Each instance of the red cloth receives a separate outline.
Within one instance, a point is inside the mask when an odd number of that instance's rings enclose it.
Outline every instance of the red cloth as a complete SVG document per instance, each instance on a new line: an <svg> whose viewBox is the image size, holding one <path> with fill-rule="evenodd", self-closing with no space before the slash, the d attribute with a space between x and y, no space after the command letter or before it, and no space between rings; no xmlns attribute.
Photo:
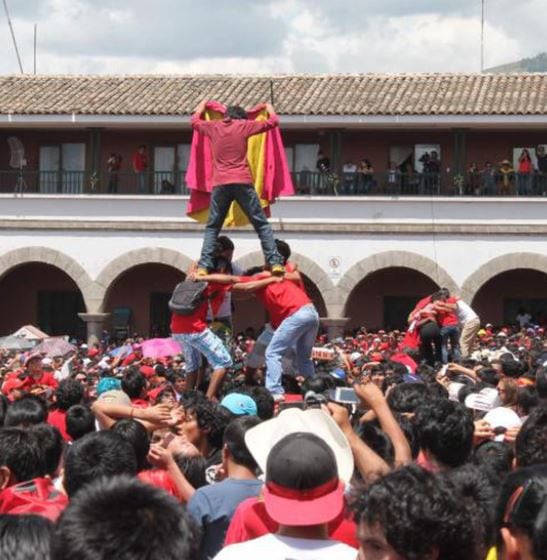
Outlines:
<svg viewBox="0 0 547 560"><path fill-rule="evenodd" d="M131 406L137 408L147 408L151 405L150 404L147 400L139 398L134 398L136 399L131 399Z"/></svg>
<svg viewBox="0 0 547 560"><path fill-rule="evenodd" d="M56 521L62 512L68 504L68 500L67 496L55 489L50 479L46 478L37 478L32 480L14 485L7 488L0 492L0 514L33 514L48 518L52 521Z"/></svg>
<svg viewBox="0 0 547 560"><path fill-rule="evenodd" d="M288 280L278 283L273 283L255 292L256 297L260 299L270 316L271 325L275 329L287 318L296 312L302 307L311 303L310 299L302 288L301 288L294 282ZM253 282L266 276L259 274L251 277L247 276L240 277L240 282L244 283Z"/></svg>
<svg viewBox="0 0 547 560"><path fill-rule="evenodd" d="M447 312L443 311L438 311L436 317L437 321L441 327L458 325L459 323L455 310ZM445 304L446 303L451 304L457 304L457 298L451 297L446 300Z"/></svg>
<svg viewBox="0 0 547 560"><path fill-rule="evenodd" d="M402 352L394 354L390 358L392 362L397 362L409 367L411 372L415 373L417 368L417 364L409 355ZM419 343L419 336L418 338L418 345Z"/></svg>
<svg viewBox="0 0 547 560"><path fill-rule="evenodd" d="M203 332L208 327L207 318L208 309L210 304L213 316L216 314L224 299L225 294L232 289L232 285L223 285L210 282L206 291L206 298L204 301L192 315L185 316L174 313L171 316L171 323L170 327L173 334L187 334Z"/></svg>
<svg viewBox="0 0 547 560"><path fill-rule="evenodd" d="M264 535L270 533L275 533L280 526L270 518L266 510L265 505L261 498L253 497L242 502L237 508L226 533L225 546L232 544L244 542ZM354 548L359 548L356 533L356 525L352 518L352 514L345 508L343 512L334 520L329 523L329 536L330 538L346 544Z"/></svg>
<svg viewBox="0 0 547 560"><path fill-rule="evenodd" d="M209 139L212 156L212 186L231 184L253 184L254 182L247 160L247 139L251 136L269 131L280 124L277 115L271 116L265 121L231 119L227 116L221 120L214 120L208 121L202 120L200 116L194 114L191 119L192 128L205 137Z"/></svg>
<svg viewBox="0 0 547 560"><path fill-rule="evenodd" d="M58 381L54 378L53 374L46 372L42 372L40 377L36 379L28 374L23 381L22 389L29 391L34 387L39 386L43 386L50 387L54 389L58 388Z"/></svg>
<svg viewBox="0 0 547 560"><path fill-rule="evenodd" d="M168 472L164 469L151 469L139 472L137 476L140 481L161 489L165 491L180 500L176 486Z"/></svg>
<svg viewBox="0 0 547 560"><path fill-rule="evenodd" d="M137 172L143 172L147 170L148 164L148 159L146 154L141 154L140 152L136 151L133 155L132 161L133 165L133 169Z"/></svg>
<svg viewBox="0 0 547 560"><path fill-rule="evenodd" d="M56 427L60 432L63 438L67 442L72 441L72 439L66 430L66 411L61 410L57 409L49 412L47 419L47 423L52 426Z"/></svg>
<svg viewBox="0 0 547 560"><path fill-rule="evenodd" d="M132 352L132 353L126 356L122 362L122 367L124 367L130 365L134 362L142 359L142 355L140 352L138 356L135 352Z"/></svg>

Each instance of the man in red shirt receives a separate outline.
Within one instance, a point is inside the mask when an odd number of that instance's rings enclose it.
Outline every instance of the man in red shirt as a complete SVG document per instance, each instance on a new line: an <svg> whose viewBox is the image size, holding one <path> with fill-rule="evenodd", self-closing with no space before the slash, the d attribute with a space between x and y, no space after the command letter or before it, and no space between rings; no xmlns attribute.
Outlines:
<svg viewBox="0 0 547 560"><path fill-rule="evenodd" d="M55 390L58 386L58 383L51 373L49 373L42 371L42 356L35 354L28 357L25 363L27 370L27 374L23 381L22 389L34 394L43 392L47 389Z"/></svg>
<svg viewBox="0 0 547 560"><path fill-rule="evenodd" d="M216 241L232 202L236 201L252 224L259 237L266 262L274 274L283 275L282 258L277 251L271 227L264 213L254 187L254 181L247 160L247 139L251 136L265 132L279 125L279 120L271 104L264 104L264 108L269 114L268 120L264 121L249 120L244 109L237 106L228 106L225 117L221 120L206 121L201 118L208 102L204 100L197 107L191 119L191 123L194 130L209 138L212 151L212 176L213 188L209 211L209 218L206 226L201 254L198 267L198 275L204 275L213 269L213 260Z"/></svg>
<svg viewBox="0 0 547 560"><path fill-rule="evenodd" d="M298 373L306 377L312 377L315 373L311 354L316 338L319 325L319 316L313 304L303 289L287 276L285 279L271 277L269 271L253 276L236 277L219 274L210 275L203 278L210 281L221 282L232 282L234 290L255 293L256 297L261 300L270 317L270 322L275 331L265 353L266 365L266 375L265 386L272 394L276 400L281 401L284 397L284 390L281 383L282 373L282 359L288 348L295 348ZM272 282L264 284L259 282L271 278Z"/></svg>
<svg viewBox="0 0 547 560"><path fill-rule="evenodd" d="M456 313L457 298L451 297L448 291L443 288L438 292L440 299L435 302L435 308L437 311L436 319L441 329L442 347L442 361L446 364L449 360L448 343L450 340L451 356L450 361L459 361L461 356L459 340L460 333L458 317Z"/></svg>
<svg viewBox="0 0 547 560"><path fill-rule="evenodd" d="M144 194L146 190L146 174L148 167L148 159L145 145L140 145L137 150L133 155L132 161L133 169L137 176L137 185L139 194Z"/></svg>

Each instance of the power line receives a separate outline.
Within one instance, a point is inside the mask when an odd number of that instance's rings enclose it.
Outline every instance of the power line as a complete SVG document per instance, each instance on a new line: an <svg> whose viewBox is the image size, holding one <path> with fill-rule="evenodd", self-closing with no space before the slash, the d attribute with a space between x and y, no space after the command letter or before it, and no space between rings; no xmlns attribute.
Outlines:
<svg viewBox="0 0 547 560"><path fill-rule="evenodd" d="M18 48L13 28L9 14L7 3L7 0L3 0L4 9L5 11L13 43L17 58L21 74L24 74L23 68Z"/></svg>

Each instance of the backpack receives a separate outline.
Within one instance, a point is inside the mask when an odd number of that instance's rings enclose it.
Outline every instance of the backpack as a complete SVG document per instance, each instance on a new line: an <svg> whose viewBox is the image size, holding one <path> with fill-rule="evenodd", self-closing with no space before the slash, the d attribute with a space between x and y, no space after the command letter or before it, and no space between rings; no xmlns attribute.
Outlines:
<svg viewBox="0 0 547 560"><path fill-rule="evenodd" d="M207 282L186 280L177 284L168 303L170 310L176 314L187 316L192 315L206 299Z"/></svg>

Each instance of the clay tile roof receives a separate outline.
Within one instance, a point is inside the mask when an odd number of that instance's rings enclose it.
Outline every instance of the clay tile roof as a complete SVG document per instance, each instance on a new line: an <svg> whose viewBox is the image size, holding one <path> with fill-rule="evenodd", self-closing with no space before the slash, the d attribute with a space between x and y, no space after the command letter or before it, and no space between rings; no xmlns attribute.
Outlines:
<svg viewBox="0 0 547 560"><path fill-rule="evenodd" d="M201 99L206 98L249 106L261 101L270 100L270 90L273 89L275 107L280 114L291 115L547 115L547 74L409 74L395 75L373 74L351 75L297 75L253 76L217 75L174 76L149 75L143 76L0 76L0 114L69 114L106 115L178 115L189 114Z"/></svg>

